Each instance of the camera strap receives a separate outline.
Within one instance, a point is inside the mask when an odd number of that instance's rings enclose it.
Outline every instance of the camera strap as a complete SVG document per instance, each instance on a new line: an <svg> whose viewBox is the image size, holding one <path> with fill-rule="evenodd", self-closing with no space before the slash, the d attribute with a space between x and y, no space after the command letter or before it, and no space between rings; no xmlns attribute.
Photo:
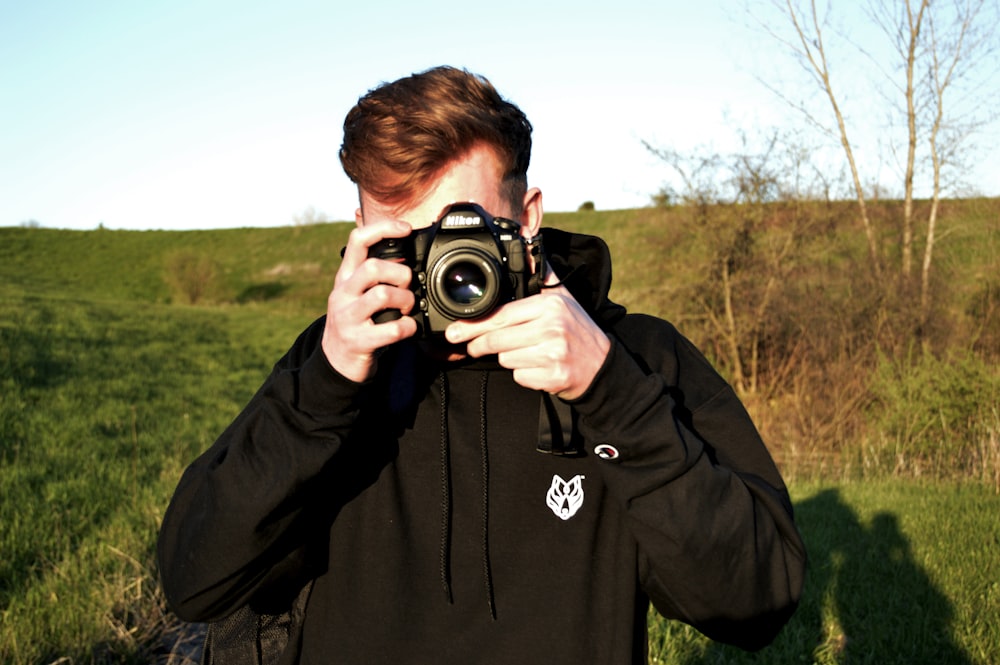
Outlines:
<svg viewBox="0 0 1000 665"><path fill-rule="evenodd" d="M583 454L583 444L576 426L576 413L569 404L545 392L540 392L540 400L538 443L536 447L537 452L560 456L578 456Z"/></svg>
<svg viewBox="0 0 1000 665"><path fill-rule="evenodd" d="M526 250L532 258L532 262L534 269L533 273L528 280L528 294L532 295L540 293L544 285L548 266L544 250L542 233L539 233L525 241Z"/></svg>

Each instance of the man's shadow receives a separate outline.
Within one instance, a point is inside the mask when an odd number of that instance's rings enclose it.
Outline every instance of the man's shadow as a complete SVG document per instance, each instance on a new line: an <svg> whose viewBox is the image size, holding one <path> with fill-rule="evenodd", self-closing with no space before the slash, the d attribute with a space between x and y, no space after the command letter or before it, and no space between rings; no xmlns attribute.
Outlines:
<svg viewBox="0 0 1000 665"><path fill-rule="evenodd" d="M833 662L851 665L866 663L901 663L972 664L969 657L952 639L953 608L947 598L939 591L913 557L909 542L901 531L896 515L879 512L866 527L836 489L827 489L796 505L796 519L806 543L809 559L807 587L798 610L773 645L753 655L712 643L700 657L685 661L690 665L725 663Z"/></svg>

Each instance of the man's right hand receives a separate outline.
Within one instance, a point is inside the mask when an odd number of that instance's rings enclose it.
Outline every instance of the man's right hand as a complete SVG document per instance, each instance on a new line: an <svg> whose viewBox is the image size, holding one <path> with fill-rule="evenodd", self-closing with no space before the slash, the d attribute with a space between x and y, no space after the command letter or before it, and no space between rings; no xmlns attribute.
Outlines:
<svg viewBox="0 0 1000 665"><path fill-rule="evenodd" d="M415 302L413 293L409 288L412 277L411 268L400 263L368 257L369 248L383 238L408 236L412 229L406 222L384 221L356 227L350 234L341 264L334 281L334 286L328 297L326 322L322 342L322 348L331 366L346 378L360 383L374 375L378 350L416 334L417 322L408 316L377 324L371 319L375 313L387 309L398 309L405 315L411 311Z"/></svg>

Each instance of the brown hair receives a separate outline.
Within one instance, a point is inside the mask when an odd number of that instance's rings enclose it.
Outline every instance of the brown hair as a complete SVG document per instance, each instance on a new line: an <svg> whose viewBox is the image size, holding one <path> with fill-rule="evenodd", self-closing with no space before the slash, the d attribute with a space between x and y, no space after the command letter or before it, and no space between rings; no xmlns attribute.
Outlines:
<svg viewBox="0 0 1000 665"><path fill-rule="evenodd" d="M502 194L512 202L515 212L519 213L527 186L527 171L530 159L532 127L523 112L515 105L502 98L487 78L445 65L379 86L361 97L345 118L343 143L340 150L340 161L350 179L379 202L399 208L413 203L425 195L435 179L448 164L480 143L494 148L498 157L502 175Z"/></svg>

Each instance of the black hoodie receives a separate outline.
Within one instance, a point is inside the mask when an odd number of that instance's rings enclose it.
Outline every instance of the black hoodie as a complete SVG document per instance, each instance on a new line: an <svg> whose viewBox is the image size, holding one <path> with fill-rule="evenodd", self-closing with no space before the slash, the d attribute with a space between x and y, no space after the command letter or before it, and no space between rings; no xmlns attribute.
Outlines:
<svg viewBox="0 0 1000 665"><path fill-rule="evenodd" d="M645 663L648 602L665 616L688 622L711 638L754 650L769 643L794 611L804 580L805 554L783 483L751 420L733 392L696 349L665 320L629 314L606 299L612 276L607 248L599 239L546 229L543 238L551 265L573 294L612 338L611 352L587 394L570 403L516 385L510 372L490 362L434 364L409 341L385 350L374 380L358 385L333 371L320 348L323 318L304 331L236 421L184 474L164 519L158 547L165 596L180 618L215 620L248 603L259 611L278 610L307 579L315 579L306 608L301 657L303 663Z"/></svg>

